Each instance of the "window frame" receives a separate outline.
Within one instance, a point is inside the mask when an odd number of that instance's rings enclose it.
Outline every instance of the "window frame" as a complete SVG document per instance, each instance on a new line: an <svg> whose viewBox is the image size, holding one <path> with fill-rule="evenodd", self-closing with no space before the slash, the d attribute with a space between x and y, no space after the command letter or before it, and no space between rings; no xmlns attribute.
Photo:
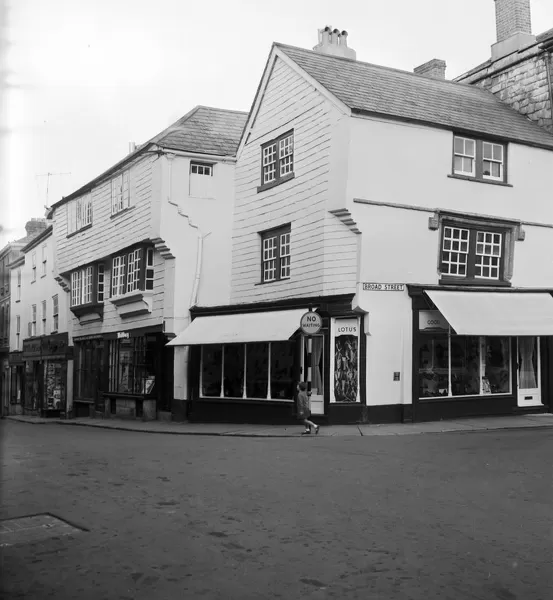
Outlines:
<svg viewBox="0 0 553 600"><path fill-rule="evenodd" d="M31 307L31 320L30 324L31 326L30 331L31 329L30 337L35 337L36 335L37 306L38 305L34 304Z"/></svg>
<svg viewBox="0 0 553 600"><path fill-rule="evenodd" d="M42 319L41 317L42 325L42 335L46 335L47 313L47 303L46 299L41 301L41 305Z"/></svg>
<svg viewBox="0 0 553 600"><path fill-rule="evenodd" d="M509 185L507 177L508 173L507 165L508 153L508 143L489 139L478 138L458 133L454 133L452 147L452 171L451 176L455 178L460 178L482 182ZM455 157L472 158L473 162L473 167L472 174L464 171L457 170L455 166ZM474 143L474 156L456 152L456 140L463 140L465 146L465 141L470 141ZM499 162L493 158L488 158L484 158L484 149L485 145L492 145L492 157L493 157L493 146L501 147L502 158ZM501 175L497 177L490 174L486 175L484 172L484 160L501 165Z"/></svg>
<svg viewBox="0 0 553 600"><path fill-rule="evenodd" d="M41 251L42 255L41 277L42 277L46 276L47 270L47 246L48 245L44 244Z"/></svg>
<svg viewBox="0 0 553 600"><path fill-rule="evenodd" d="M58 331L59 323L59 299L58 294L52 295L52 316L53 320L51 333L54 333Z"/></svg>
<svg viewBox="0 0 553 600"><path fill-rule="evenodd" d="M37 272L36 263L36 251L33 251L31 255L32 267L31 265L32 271L32 278L31 283L37 282L36 281L36 274L37 276L36 270Z"/></svg>
<svg viewBox="0 0 553 600"><path fill-rule="evenodd" d="M92 192L85 193L86 194L67 203L67 235L69 236L84 229L92 226L93 221Z"/></svg>
<svg viewBox="0 0 553 600"><path fill-rule="evenodd" d="M260 232L261 252L261 283L264 284L291 279L291 223L283 226ZM275 260L274 270L275 278L270 279L266 279L266 263ZM265 252L269 249L264 242L275 239L275 245L270 247L275 250L275 256L267 259ZM284 245L287 246L287 254L282 254L282 238L287 236L287 240ZM283 268L287 269L287 275L282 276ZM283 262L283 258L288 259ZM271 267L270 271L273 271Z"/></svg>
<svg viewBox="0 0 553 600"><path fill-rule="evenodd" d="M206 163L197 161L190 161L190 175L208 176L213 177L214 164L210 163ZM200 169L209 170L209 173L202 172L201 174L199 171ZM196 168L196 172L194 172L194 168Z"/></svg>
<svg viewBox="0 0 553 600"><path fill-rule="evenodd" d="M18 267L17 272L17 287L16 298L16 302L20 302L21 301L21 297L22 277L22 269Z"/></svg>
<svg viewBox="0 0 553 600"><path fill-rule="evenodd" d="M72 271L70 275L70 309L73 309L85 306L92 306L97 304L96 300L97 282L96 284L97 272L97 263L86 265Z"/></svg>
<svg viewBox="0 0 553 600"><path fill-rule="evenodd" d="M489 285L500 286L511 285L507 278L507 265L510 257L508 251L509 237L512 233L512 228L508 226L493 225L465 220L461 221L444 219L441 225L438 264L440 283L484 286ZM476 275L477 266L476 261L478 255L477 250L477 234L482 233L501 234L501 253L499 257L498 278L486 277ZM443 256L444 252L457 252L451 249L444 249L447 228L465 230L469 231L466 268L466 275L460 275L445 273L443 268L446 263Z"/></svg>
<svg viewBox="0 0 553 600"><path fill-rule="evenodd" d="M111 215L114 216L126 210L131 207L131 185L130 168L123 170L111 179L110 187L111 211Z"/></svg>
<svg viewBox="0 0 553 600"><path fill-rule="evenodd" d="M20 351L20 345L21 325L21 317L20 315L16 315L16 350Z"/></svg>
<svg viewBox="0 0 553 600"><path fill-rule="evenodd" d="M110 297L115 300L125 296L153 290L153 283L155 275L154 262L154 253L155 249L153 245L148 245L142 244L137 246L133 246L111 257L111 274ZM134 266L138 262L138 268L134 268L132 279L130 277L131 273L129 269L131 259ZM151 288L146 286L151 280ZM116 282L113 281L117 278Z"/></svg>
<svg viewBox="0 0 553 600"><path fill-rule="evenodd" d="M271 140L260 145L260 184L257 189L258 193L281 184L294 178L295 174L295 139L294 128ZM274 177L267 181L265 175L266 173L265 168L270 165L274 165ZM266 163L266 159L269 154L267 151L274 147L274 159ZM287 145L284 143L290 138L291 141L288 145L291 151L281 155L282 151ZM288 163L292 166L287 172L283 173L283 169Z"/></svg>

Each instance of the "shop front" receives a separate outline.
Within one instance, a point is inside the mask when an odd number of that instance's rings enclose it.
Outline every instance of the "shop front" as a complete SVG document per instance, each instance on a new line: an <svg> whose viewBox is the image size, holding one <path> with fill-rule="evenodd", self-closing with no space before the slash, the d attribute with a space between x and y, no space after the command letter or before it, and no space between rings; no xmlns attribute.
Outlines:
<svg viewBox="0 0 553 600"><path fill-rule="evenodd" d="M24 373L25 365L23 360L22 351L12 352L9 355L10 382L9 401L9 407L8 414L13 415L17 415L22 414L24 399Z"/></svg>
<svg viewBox="0 0 553 600"><path fill-rule="evenodd" d="M413 301L413 341L413 415L415 421L424 421L469 416L549 411L551 407L551 386L550 375L552 371L553 299L549 293L520 292L454 291L413 288L409 290Z"/></svg>
<svg viewBox="0 0 553 600"><path fill-rule="evenodd" d="M360 371L360 334L361 320L351 312L351 296L346 298L323 298L269 305L255 305L214 309L196 309L190 326L170 342L168 346L190 346L189 379L190 383L187 418L192 421L267 423L296 423L297 382L307 381L309 361L311 359L311 408L314 419L323 422L358 422L362 413ZM311 305L322 318L322 329L315 335L311 335L311 357L308 353L308 336L300 331L300 321Z"/></svg>
<svg viewBox="0 0 553 600"><path fill-rule="evenodd" d="M166 348L167 339L160 326L115 332L96 337L76 339L78 373L76 377L76 392L80 400L90 403L93 411L104 415L152 420L157 418L159 412L166 410L171 403L173 370L172 349Z"/></svg>
<svg viewBox="0 0 553 600"><path fill-rule="evenodd" d="M72 359L72 349L69 345L67 332L23 340L22 359L24 363L23 378L24 382L23 398L24 396L23 413L37 415L54 418L65 417L68 411L67 396L68 384L68 361Z"/></svg>

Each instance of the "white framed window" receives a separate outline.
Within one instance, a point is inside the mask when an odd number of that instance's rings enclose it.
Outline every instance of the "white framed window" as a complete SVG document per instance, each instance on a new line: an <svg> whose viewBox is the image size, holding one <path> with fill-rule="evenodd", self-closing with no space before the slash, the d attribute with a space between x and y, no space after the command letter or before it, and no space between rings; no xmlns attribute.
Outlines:
<svg viewBox="0 0 553 600"><path fill-rule="evenodd" d="M41 304L42 312L42 334L45 335L46 333L46 329L47 315L46 310L47 312L47 305L46 300L43 300Z"/></svg>
<svg viewBox="0 0 553 600"><path fill-rule="evenodd" d="M262 191L266 188L288 180L294 175L294 132L290 131L266 143L261 146L262 161L261 178L261 185L258 191Z"/></svg>
<svg viewBox="0 0 553 600"><path fill-rule="evenodd" d="M36 274L37 269L36 260L36 252L33 252L31 257L32 259L32 282L35 282L36 280L37 272Z"/></svg>
<svg viewBox="0 0 553 600"><path fill-rule="evenodd" d="M469 229L445 226L444 229L442 255L442 267L441 271L443 275L466 277L467 271L467 265L469 249Z"/></svg>
<svg viewBox="0 0 553 600"><path fill-rule="evenodd" d="M68 234L74 233L87 226L92 224L92 196L90 192L83 196L67 203Z"/></svg>
<svg viewBox="0 0 553 600"><path fill-rule="evenodd" d="M503 145L487 142L483 142L482 146L483 158L483 178L486 179L501 181L503 180Z"/></svg>
<svg viewBox="0 0 553 600"><path fill-rule="evenodd" d="M475 278L500 279L500 269L502 253L502 233L476 231L476 238L475 267Z"/></svg>
<svg viewBox="0 0 553 600"><path fill-rule="evenodd" d="M475 180L493 182L506 183L506 157L507 147L505 144L477 139L473 139L462 136L454 136L453 155L453 174L459 176L470 178Z"/></svg>
<svg viewBox="0 0 553 600"><path fill-rule="evenodd" d="M290 226L289 225L273 230L261 234L262 242L262 282L269 282L277 280L288 279L290 275L291 254L290 247Z"/></svg>
<svg viewBox="0 0 553 600"><path fill-rule="evenodd" d="M17 271L17 284L16 297L16 301L20 301L21 299L21 292L22 274L22 270L19 268Z"/></svg>
<svg viewBox="0 0 553 600"><path fill-rule="evenodd" d="M122 295L125 293L125 256L115 256L112 261L111 290L111 295L114 297Z"/></svg>
<svg viewBox="0 0 553 600"><path fill-rule="evenodd" d="M105 285L105 277L104 264L101 263L97 265L97 301L100 303L104 301Z"/></svg>
<svg viewBox="0 0 553 600"><path fill-rule="evenodd" d="M43 244L42 249L42 262L41 275L44 276L46 275L47 267L47 246Z"/></svg>
<svg viewBox="0 0 553 600"><path fill-rule="evenodd" d="M145 290L153 290L154 284L154 248L148 248L146 252L146 259L145 282Z"/></svg>
<svg viewBox="0 0 553 600"><path fill-rule="evenodd" d="M192 174L204 176L213 176L213 165L200 163L191 162L190 169L190 173Z"/></svg>
<svg viewBox="0 0 553 600"><path fill-rule="evenodd" d="M116 214L131 206L130 189L130 170L128 169L113 178L111 182L111 194L112 214Z"/></svg>
<svg viewBox="0 0 553 600"><path fill-rule="evenodd" d="M456 136L454 140L454 173L469 176L475 176L476 145L475 140Z"/></svg>
<svg viewBox="0 0 553 600"><path fill-rule="evenodd" d="M16 315L16 350L20 350L20 345L21 325L21 319L20 315Z"/></svg>
<svg viewBox="0 0 553 600"><path fill-rule="evenodd" d="M141 257L142 250L138 248L128 254L127 265L127 293L135 291L140 288L140 279Z"/></svg>
<svg viewBox="0 0 553 600"><path fill-rule="evenodd" d="M57 331L59 326L59 313L58 296L57 294L52 297L52 310L53 312L52 317L53 315L52 333L53 333Z"/></svg>
<svg viewBox="0 0 553 600"><path fill-rule="evenodd" d="M93 295L93 286L94 266L88 266L72 272L71 277L71 307L73 307L92 303Z"/></svg>
<svg viewBox="0 0 553 600"><path fill-rule="evenodd" d="M280 279L285 279L290 277L290 232L280 234Z"/></svg>
<svg viewBox="0 0 553 600"><path fill-rule="evenodd" d="M31 337L32 337L36 336L37 330L36 331L37 315L37 305L33 303L32 308L31 331Z"/></svg>

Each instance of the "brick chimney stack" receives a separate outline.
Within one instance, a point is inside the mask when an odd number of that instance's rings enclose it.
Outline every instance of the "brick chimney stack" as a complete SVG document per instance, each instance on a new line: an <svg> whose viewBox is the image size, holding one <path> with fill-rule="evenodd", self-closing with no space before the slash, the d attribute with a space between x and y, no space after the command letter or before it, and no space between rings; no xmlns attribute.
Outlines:
<svg viewBox="0 0 553 600"><path fill-rule="evenodd" d="M341 32L337 29L332 30L331 26L328 26L323 29L318 29L319 42L313 49L313 50L322 54L326 54L356 60L356 52L352 49L348 47L347 42L348 33L345 30Z"/></svg>
<svg viewBox="0 0 553 600"><path fill-rule="evenodd" d="M531 34L531 15L530 0L495 0L497 42L492 45L492 60L496 60L531 45L536 42L536 38Z"/></svg>
<svg viewBox="0 0 553 600"><path fill-rule="evenodd" d="M48 225L47 220L43 218L33 218L25 224L25 228L28 237L35 237L46 229Z"/></svg>
<svg viewBox="0 0 553 600"><path fill-rule="evenodd" d="M415 68L414 71L415 74L422 75L431 78L445 80L446 62L442 60L435 58Z"/></svg>

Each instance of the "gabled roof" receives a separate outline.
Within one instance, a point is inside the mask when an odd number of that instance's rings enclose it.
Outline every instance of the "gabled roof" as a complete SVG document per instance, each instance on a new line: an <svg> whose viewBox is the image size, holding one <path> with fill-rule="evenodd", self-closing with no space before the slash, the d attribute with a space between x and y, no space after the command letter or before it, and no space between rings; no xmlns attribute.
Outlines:
<svg viewBox="0 0 553 600"><path fill-rule="evenodd" d="M490 92L469 84L431 78L409 72L344 58L332 56L281 44L274 45L309 75L354 112L399 119L462 132L494 137L502 140L519 142L523 144L553 149L553 135L503 103Z"/></svg>
<svg viewBox="0 0 553 600"><path fill-rule="evenodd" d="M69 195L54 203L51 208L58 207L68 201L88 192L99 183L111 176L120 169L151 149L157 147L169 150L177 150L199 154L234 157L236 153L242 132L247 119L248 113L203 106L197 106L176 122L140 146L95 178Z"/></svg>
<svg viewBox="0 0 553 600"><path fill-rule="evenodd" d="M197 153L224 156L235 156L241 135L249 113L244 112L198 106L165 130L150 140L150 143L154 143L164 148Z"/></svg>

